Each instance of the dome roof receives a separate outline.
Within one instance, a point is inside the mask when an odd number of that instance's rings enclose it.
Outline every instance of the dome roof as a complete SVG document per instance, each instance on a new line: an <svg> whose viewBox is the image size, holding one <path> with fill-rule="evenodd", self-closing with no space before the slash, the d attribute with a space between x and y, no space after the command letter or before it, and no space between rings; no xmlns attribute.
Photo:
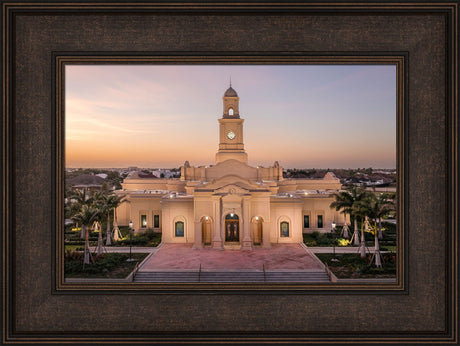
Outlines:
<svg viewBox="0 0 460 346"><path fill-rule="evenodd" d="M238 97L238 95L236 91L230 86L226 91L224 94L224 97Z"/></svg>

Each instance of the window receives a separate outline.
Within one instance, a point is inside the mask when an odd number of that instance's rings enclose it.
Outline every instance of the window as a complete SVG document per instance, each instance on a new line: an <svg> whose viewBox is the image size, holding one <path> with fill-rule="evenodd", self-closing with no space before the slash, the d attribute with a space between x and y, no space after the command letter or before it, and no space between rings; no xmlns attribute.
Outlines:
<svg viewBox="0 0 460 346"><path fill-rule="evenodd" d="M146 228L147 226L147 215L141 215L141 228Z"/></svg>
<svg viewBox="0 0 460 346"><path fill-rule="evenodd" d="M159 228L159 215L154 215L154 228Z"/></svg>
<svg viewBox="0 0 460 346"><path fill-rule="evenodd" d="M280 223L280 233L281 237L289 237L289 223L284 221Z"/></svg>
<svg viewBox="0 0 460 346"><path fill-rule="evenodd" d="M304 226L302 227L307 228L309 228L310 227L309 222L309 215L304 215Z"/></svg>
<svg viewBox="0 0 460 346"><path fill-rule="evenodd" d="M231 109L230 107L228 112L230 116L233 116L234 114L234 112L232 108Z"/></svg>
<svg viewBox="0 0 460 346"><path fill-rule="evenodd" d="M184 237L184 222L180 221L179 221L175 223L175 236L178 237Z"/></svg>
<svg viewBox="0 0 460 346"><path fill-rule="evenodd" d="M317 223L317 227L319 228L323 228L323 215L318 215Z"/></svg>

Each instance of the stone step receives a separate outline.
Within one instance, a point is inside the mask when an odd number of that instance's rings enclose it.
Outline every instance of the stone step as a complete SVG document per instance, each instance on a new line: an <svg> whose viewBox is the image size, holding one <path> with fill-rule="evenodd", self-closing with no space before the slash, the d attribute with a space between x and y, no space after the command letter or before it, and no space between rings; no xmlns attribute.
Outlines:
<svg viewBox="0 0 460 346"><path fill-rule="evenodd" d="M330 282L329 277L325 271L266 271L264 276L264 271L203 271L200 273L197 271L139 271L135 277L134 282L297 282Z"/></svg>

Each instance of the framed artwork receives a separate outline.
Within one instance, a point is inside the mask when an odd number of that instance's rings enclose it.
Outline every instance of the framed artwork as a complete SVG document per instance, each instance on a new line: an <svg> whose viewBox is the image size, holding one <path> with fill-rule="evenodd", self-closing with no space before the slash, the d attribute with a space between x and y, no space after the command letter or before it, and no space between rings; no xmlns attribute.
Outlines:
<svg viewBox="0 0 460 346"><path fill-rule="evenodd" d="M215 344L219 343L242 344L457 344L458 339L458 3L454 1L440 2L315 3L251 2L166 2L100 2L84 3L59 1L35 3L16 1L2 1L3 55L3 83L2 248L3 288L2 344ZM371 284L310 285L298 284L146 284L90 282L79 284L65 282L63 272L64 178L65 156L65 67L71 65L284 65L396 65L396 128L397 148L399 256L396 282ZM327 218L320 215L299 216L299 225L307 228L319 223L327 226ZM231 242L239 238L243 229L239 219L230 219L226 231ZM139 216L141 222L161 227L162 217L153 210ZM174 236L185 237L189 226L181 219L175 219ZM283 237L292 237L293 227L283 219L276 231ZM237 140L240 133L233 128L223 134L229 144ZM234 105L227 115L234 118L236 110Z"/></svg>

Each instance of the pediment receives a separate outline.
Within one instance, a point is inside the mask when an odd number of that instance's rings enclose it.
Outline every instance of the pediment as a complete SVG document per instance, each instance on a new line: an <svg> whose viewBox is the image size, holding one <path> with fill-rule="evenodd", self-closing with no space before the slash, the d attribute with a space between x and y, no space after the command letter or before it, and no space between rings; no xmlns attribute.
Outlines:
<svg viewBox="0 0 460 346"><path fill-rule="evenodd" d="M226 185L214 190L214 193L221 194L225 194L238 195L247 194L251 191L248 189L237 184L228 184L230 185Z"/></svg>

